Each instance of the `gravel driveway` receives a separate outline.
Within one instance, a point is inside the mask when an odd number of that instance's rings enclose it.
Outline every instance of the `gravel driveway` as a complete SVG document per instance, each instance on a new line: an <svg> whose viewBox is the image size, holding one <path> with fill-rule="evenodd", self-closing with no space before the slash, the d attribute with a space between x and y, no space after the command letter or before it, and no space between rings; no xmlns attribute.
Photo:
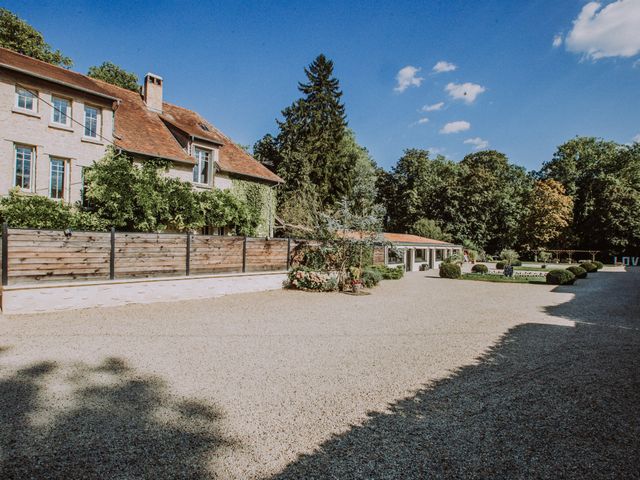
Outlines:
<svg viewBox="0 0 640 480"><path fill-rule="evenodd" d="M385 281L367 297L282 291L232 296L210 300L123 307L44 315L0 317L0 478L121 478L233 478L326 479L497 478L640 478L640 271L602 271L570 288L445 280L414 273L399 281Z"/></svg>

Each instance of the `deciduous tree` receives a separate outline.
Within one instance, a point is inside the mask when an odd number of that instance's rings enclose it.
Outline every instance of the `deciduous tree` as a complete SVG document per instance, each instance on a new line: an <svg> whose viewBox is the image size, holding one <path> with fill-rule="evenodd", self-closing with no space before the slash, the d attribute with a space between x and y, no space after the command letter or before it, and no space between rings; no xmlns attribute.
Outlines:
<svg viewBox="0 0 640 480"><path fill-rule="evenodd" d="M572 221L573 209L573 201L571 197L565 194L565 188L559 181L548 179L536 182L529 195L528 204L528 213L521 227L522 236L522 244L527 246L532 250L549 247L567 233Z"/></svg>
<svg viewBox="0 0 640 480"><path fill-rule="evenodd" d="M136 92L139 91L138 77L135 73L129 72L109 61L105 61L101 65L90 67L87 74L90 77L101 80L110 84Z"/></svg>
<svg viewBox="0 0 640 480"><path fill-rule="evenodd" d="M58 50L54 50L44 39L43 35L29 24L7 9L0 8L0 46L48 63L64 67L69 67L73 65L73 61L69 57L65 56Z"/></svg>

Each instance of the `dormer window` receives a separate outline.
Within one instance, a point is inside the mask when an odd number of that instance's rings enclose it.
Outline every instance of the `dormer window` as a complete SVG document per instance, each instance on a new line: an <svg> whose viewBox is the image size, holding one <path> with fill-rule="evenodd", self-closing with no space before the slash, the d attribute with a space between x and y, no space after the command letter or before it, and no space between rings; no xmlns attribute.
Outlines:
<svg viewBox="0 0 640 480"><path fill-rule="evenodd" d="M16 107L20 109L35 112L37 111L37 97L35 93L29 90L20 87L16 87Z"/></svg>
<svg viewBox="0 0 640 480"><path fill-rule="evenodd" d="M210 181L210 174L211 152L208 150L201 149L196 147L194 150L194 154L196 162L193 173L193 181L196 183L209 185Z"/></svg>

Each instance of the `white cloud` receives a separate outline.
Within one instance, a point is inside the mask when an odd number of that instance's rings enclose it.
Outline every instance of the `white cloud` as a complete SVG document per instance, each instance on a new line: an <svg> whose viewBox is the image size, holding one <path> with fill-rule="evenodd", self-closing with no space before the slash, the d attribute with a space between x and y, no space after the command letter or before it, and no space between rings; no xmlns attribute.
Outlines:
<svg viewBox="0 0 640 480"><path fill-rule="evenodd" d="M552 44L554 48L560 47L561 46L563 42L563 38L562 35L558 34L554 36Z"/></svg>
<svg viewBox="0 0 640 480"><path fill-rule="evenodd" d="M423 117L409 125L412 126L413 126L425 124L429 122L429 120L427 117Z"/></svg>
<svg viewBox="0 0 640 480"><path fill-rule="evenodd" d="M457 65L444 61L440 61L436 63L432 69L434 73L443 73L453 71L457 69Z"/></svg>
<svg viewBox="0 0 640 480"><path fill-rule="evenodd" d="M637 135L632 138L632 141L635 142L640 143L640 133L637 134Z"/></svg>
<svg viewBox="0 0 640 480"><path fill-rule="evenodd" d="M453 99L459 100L463 100L467 103L472 103L476 100L477 96L486 91L485 87L477 84L467 82L462 84L448 83L445 89Z"/></svg>
<svg viewBox="0 0 640 480"><path fill-rule="evenodd" d="M421 69L410 65L400 69L396 76L397 86L393 89L398 92L403 92L408 88L412 86L419 87L425 79L421 77L418 77L417 74Z"/></svg>
<svg viewBox="0 0 640 480"><path fill-rule="evenodd" d="M489 145L489 142L479 137L473 137L475 138L471 138L464 140L463 144L468 144L473 145L475 150L482 150L486 149Z"/></svg>
<svg viewBox="0 0 640 480"><path fill-rule="evenodd" d="M421 110L425 112L438 111L442 109L445 104L444 102L440 102L435 104L429 105L424 105Z"/></svg>
<svg viewBox="0 0 640 480"><path fill-rule="evenodd" d="M471 125L468 121L455 121L445 124L444 126L440 131L440 133L445 134L450 134L465 131L470 129Z"/></svg>
<svg viewBox="0 0 640 480"><path fill-rule="evenodd" d="M577 53L582 53L585 57L595 60L607 57L631 57L640 53L640 2L636 0L617 0L607 4L603 9L601 3L593 1L585 5L578 16L573 22L573 28L566 37L565 43L567 50Z"/></svg>

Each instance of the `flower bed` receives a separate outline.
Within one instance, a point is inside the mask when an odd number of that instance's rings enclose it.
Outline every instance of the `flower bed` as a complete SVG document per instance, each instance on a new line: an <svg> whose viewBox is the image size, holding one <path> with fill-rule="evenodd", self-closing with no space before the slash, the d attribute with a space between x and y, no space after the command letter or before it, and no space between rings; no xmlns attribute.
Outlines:
<svg viewBox="0 0 640 480"><path fill-rule="evenodd" d="M289 272L287 284L288 287L309 291L321 291L325 292L338 290L339 285L337 272L320 272L301 268L297 268Z"/></svg>

